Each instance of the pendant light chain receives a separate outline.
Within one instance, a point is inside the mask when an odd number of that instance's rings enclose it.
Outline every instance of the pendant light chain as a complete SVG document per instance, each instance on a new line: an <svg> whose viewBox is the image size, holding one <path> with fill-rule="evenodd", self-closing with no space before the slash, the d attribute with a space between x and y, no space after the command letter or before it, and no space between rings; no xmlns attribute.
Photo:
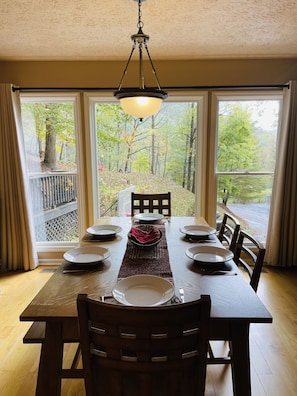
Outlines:
<svg viewBox="0 0 297 396"><path fill-rule="evenodd" d="M139 57L139 89L144 89L145 87L144 80L143 65L142 48L142 44L146 42L143 33L142 29L144 25L141 19L142 13L141 14L141 9L142 1L140 0L138 2L138 25L137 23L138 31L138 35Z"/></svg>
<svg viewBox="0 0 297 396"><path fill-rule="evenodd" d="M131 39L133 43L132 49L122 76L118 90L114 92L114 96L119 100L124 111L128 114L138 118L141 120L145 117L152 115L159 111L162 101L168 97L167 92L162 90L151 58L149 53L148 46L149 36L143 33L142 29L144 25L142 18L142 12L141 8L143 0L133 0L138 2L138 23L137 21L138 32L132 35ZM139 84L138 88L124 88L122 87L124 79L134 51L138 46L139 54ZM155 79L156 88L147 88L145 84L143 64L143 55L144 47L147 54L153 75Z"/></svg>
<svg viewBox="0 0 297 396"><path fill-rule="evenodd" d="M142 0L139 0L138 3L138 22L137 26L139 30L140 28L142 31L142 29L144 25L144 24L141 19L142 14L141 10Z"/></svg>

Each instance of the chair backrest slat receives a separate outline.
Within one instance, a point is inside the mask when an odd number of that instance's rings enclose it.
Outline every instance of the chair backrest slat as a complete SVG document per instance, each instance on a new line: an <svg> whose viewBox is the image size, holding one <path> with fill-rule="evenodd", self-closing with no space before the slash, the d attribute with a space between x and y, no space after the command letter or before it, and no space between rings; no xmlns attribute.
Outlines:
<svg viewBox="0 0 297 396"><path fill-rule="evenodd" d="M219 230L218 237L218 238L222 243L227 245L228 249L234 252L237 239L240 228L240 224L238 220L233 216L227 213L224 213L223 219Z"/></svg>
<svg viewBox="0 0 297 396"><path fill-rule="evenodd" d="M171 192L166 193L156 194L142 194L131 192L131 215L133 216L137 213L146 213L144 212L157 213L162 214L167 216L171 216Z"/></svg>
<svg viewBox="0 0 297 396"><path fill-rule="evenodd" d="M265 251L266 251L263 245L254 237L245 231L241 230L239 234L234 253L234 260L237 265L242 267L246 270L249 275L250 280L250 284L255 291L257 290L264 261Z"/></svg>

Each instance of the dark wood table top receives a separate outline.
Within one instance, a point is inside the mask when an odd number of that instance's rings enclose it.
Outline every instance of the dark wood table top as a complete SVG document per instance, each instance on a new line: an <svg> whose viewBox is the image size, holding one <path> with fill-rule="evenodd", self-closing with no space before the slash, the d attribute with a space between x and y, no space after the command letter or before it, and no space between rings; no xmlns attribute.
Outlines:
<svg viewBox="0 0 297 396"><path fill-rule="evenodd" d="M195 246L179 231L182 226L194 224L206 224L202 218L184 217L173 217L165 221L166 234L170 263L173 275L174 284L176 288L183 287L185 294L185 301L199 299L201 294L210 294L212 303L211 312L211 320L240 321L258 323L273 322L270 314L233 262L230 262L237 275L206 275L201 273L195 262L186 256L185 252L188 247ZM80 246L101 246L109 249L111 254L109 258L94 271L71 273L64 274L63 270L68 263L63 262L46 284L22 313L20 319L26 321L56 321L77 318L76 299L78 293L85 293L94 298L98 298L102 295L109 295L117 281L117 277L125 253L127 242L127 235L132 225L131 218L123 217L115 217L113 218L102 218L100 222L122 226L122 230L115 240L103 242L85 242L81 241ZM208 246L220 246L218 240L214 239L212 243L206 242Z"/></svg>

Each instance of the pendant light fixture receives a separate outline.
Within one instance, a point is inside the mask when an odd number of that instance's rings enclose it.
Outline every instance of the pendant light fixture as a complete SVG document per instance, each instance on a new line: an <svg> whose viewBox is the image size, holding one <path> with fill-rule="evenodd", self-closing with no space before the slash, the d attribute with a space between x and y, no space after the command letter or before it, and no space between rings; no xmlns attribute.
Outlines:
<svg viewBox="0 0 297 396"><path fill-rule="evenodd" d="M147 43L149 40L149 36L143 33L143 23L141 19L141 4L146 0L133 0L138 2L138 33L131 36L131 39L133 43L131 52L120 82L118 90L114 92L114 96L119 100L123 109L126 113L142 120L144 118L153 115L159 110L163 100L167 98L168 95L160 86L156 71L149 53ZM139 50L139 88L121 88L134 51L137 46ZM157 86L156 88L147 88L144 81L143 62L143 47L145 48Z"/></svg>

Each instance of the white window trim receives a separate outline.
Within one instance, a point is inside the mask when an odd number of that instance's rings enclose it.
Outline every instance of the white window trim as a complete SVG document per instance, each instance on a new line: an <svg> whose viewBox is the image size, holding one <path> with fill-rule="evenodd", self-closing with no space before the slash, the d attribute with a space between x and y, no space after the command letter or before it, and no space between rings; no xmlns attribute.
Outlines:
<svg viewBox="0 0 297 396"><path fill-rule="evenodd" d="M216 222L217 192L218 177L221 173L217 171L217 157L218 125L218 105L219 101L228 101L260 100L280 100L279 120L281 118L283 91L277 90L273 90L269 91L265 90L258 91L214 91L211 95L210 102L211 110L210 108L209 133L209 148L207 158L207 166L208 170L207 174L208 178L207 190L208 202L208 209L206 215L206 219L210 225L215 226Z"/></svg>
<svg viewBox="0 0 297 396"><path fill-rule="evenodd" d="M207 126L208 93L199 91L190 94L182 91L176 92L172 91L169 96L168 102L196 102L198 105L197 122L196 157L196 177L195 184L196 188L195 197L195 214L198 216L205 216L206 204L206 200L203 193L206 177L206 159L204 153L206 152L207 142L206 136ZM84 111L86 116L85 125L86 131L89 131L89 136L86 141L86 147L91 156L87 162L88 175L92 174L92 180L88 190L88 201L89 207L93 209L90 215L89 220L93 219L93 221L100 217L100 213L98 212L99 202L91 201L92 197L99 196L99 190L98 181L95 174L91 170L97 164L96 137L96 129L94 112L96 103L118 103L116 99L110 96L110 92L94 92L88 93L84 93Z"/></svg>
<svg viewBox="0 0 297 396"><path fill-rule="evenodd" d="M26 103L33 102L37 103L54 102L60 103L71 102L74 104L74 119L76 139L77 174L77 187L78 223L79 238L84 234L85 230L84 224L85 224L84 212L83 208L85 207L85 196L83 193L84 187L84 179L82 176L82 171L84 167L83 157L84 158L82 139L81 108L80 93L78 92L61 92L57 93L53 92L27 92L29 93L23 92L21 95L21 101ZM37 242L36 244L38 253L48 253L50 257L52 252L64 252L71 247L76 246L77 242L56 241L54 242ZM48 261L46 259L41 261ZM53 262L52 258L50 262Z"/></svg>

